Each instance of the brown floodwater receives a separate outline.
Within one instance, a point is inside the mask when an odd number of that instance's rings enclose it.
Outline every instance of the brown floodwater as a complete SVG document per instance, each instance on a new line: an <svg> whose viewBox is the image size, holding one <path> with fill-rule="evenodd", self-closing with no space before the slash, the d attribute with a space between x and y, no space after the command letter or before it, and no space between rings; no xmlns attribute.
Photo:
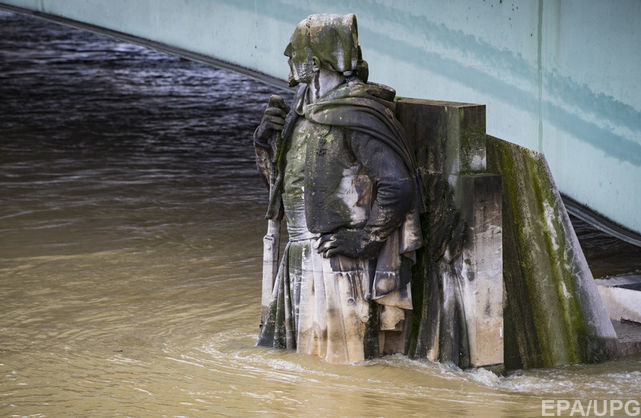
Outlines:
<svg viewBox="0 0 641 418"><path fill-rule="evenodd" d="M243 77L100 36L12 14L0 12L0 414L4 416L177 416L246 415L391 416L540 416L542 399L582 400L613 399L641 401L641 356L595 365L576 365L546 370L517 371L502 377L485 370L463 371L452 366L394 356L352 365L330 365L310 356L255 347L260 311L260 276L266 192L255 171L249 137L273 88Z"/></svg>

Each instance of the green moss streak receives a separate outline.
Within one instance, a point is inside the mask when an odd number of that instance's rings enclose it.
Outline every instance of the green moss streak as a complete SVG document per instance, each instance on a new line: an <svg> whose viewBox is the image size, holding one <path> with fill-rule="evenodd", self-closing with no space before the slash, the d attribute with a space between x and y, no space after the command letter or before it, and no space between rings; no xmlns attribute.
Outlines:
<svg viewBox="0 0 641 418"><path fill-rule="evenodd" d="M504 254L517 257L519 272L509 271L512 260L504 259L504 274L509 310L506 314L526 315L521 322L513 321L515 336L522 362L525 367L549 367L570 362L592 361L597 355L591 352L591 337L584 310L590 308L582 306L579 296L579 279L574 267L573 249L569 247L558 206L558 198L544 158L523 148L498 140L488 140L488 166L490 170L503 175ZM509 248L511 235L516 240L514 248ZM550 219L546 220L546 205L551 210ZM536 335L528 335L530 326Z"/></svg>

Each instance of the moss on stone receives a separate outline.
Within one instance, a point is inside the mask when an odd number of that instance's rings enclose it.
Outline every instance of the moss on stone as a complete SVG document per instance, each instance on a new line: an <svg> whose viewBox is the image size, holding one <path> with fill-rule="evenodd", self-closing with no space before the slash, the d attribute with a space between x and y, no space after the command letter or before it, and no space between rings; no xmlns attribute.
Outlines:
<svg viewBox="0 0 641 418"><path fill-rule="evenodd" d="M589 298L583 297L586 281L593 280L588 270L579 265L585 259L574 252L581 251L568 238L570 225L561 200L543 156L537 153L496 138L488 137L488 170L503 175L504 250L504 274L507 297L506 315L518 319L507 324L516 335L507 337L517 344L506 343L506 350L518 350L522 367L550 367L567 363L592 361L600 355L594 355L591 342L599 339L602 333L587 317L600 309ZM505 358L515 358L515 352L508 352Z"/></svg>
<svg viewBox="0 0 641 418"><path fill-rule="evenodd" d="M487 172L503 175L503 266L506 301L504 308L505 344L505 363L507 369L549 367L574 362L589 362L604 358L602 337L609 334L603 325L608 319L586 287L592 279L575 237L545 160L541 154L496 138L485 137L484 107L461 104L403 99L397 102L397 115L412 141L423 177L425 204L428 212L421 217L425 247L418 252L413 272L412 288L414 308L410 338L410 354L423 358L434 349L439 350L439 321L443 321L439 297L442 269L451 266L442 259L447 250L452 261L464 243L464 225L456 208L448 179L452 175L478 174L477 166L466 164L484 146Z"/></svg>

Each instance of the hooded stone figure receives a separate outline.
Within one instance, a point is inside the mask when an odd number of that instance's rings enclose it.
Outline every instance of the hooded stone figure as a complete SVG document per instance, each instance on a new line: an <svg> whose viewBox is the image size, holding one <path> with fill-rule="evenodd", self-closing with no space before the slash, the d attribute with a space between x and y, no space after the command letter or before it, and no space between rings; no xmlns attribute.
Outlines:
<svg viewBox="0 0 641 418"><path fill-rule="evenodd" d="M271 188L267 218L273 220L285 219L289 240L280 262L267 312L258 337L257 345L291 349L318 356L333 363L355 362L385 353L405 351L411 308L410 279L414 253L423 243L418 218L422 203L415 160L395 115L394 90L386 86L367 82L368 71L359 46L355 15L310 15L298 24L285 51L291 70L290 85L300 85L290 110L279 96L273 96L254 135L258 166Z"/></svg>

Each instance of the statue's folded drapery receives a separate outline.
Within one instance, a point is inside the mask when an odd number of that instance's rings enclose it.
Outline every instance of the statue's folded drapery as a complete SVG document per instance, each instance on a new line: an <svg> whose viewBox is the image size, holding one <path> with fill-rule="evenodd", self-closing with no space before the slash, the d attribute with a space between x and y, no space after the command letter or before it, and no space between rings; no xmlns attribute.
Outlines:
<svg viewBox="0 0 641 418"><path fill-rule="evenodd" d="M314 106L305 104L303 91L294 105L295 118L288 117L293 127L285 129L280 171L279 199L282 203L290 241L283 256L273 290L269 313L259 335L258 345L294 349L299 352L317 355L333 363L353 362L376 356L385 351L386 341L403 333L406 325L406 312L412 309L409 278L414 250L420 246L422 237L418 223L418 201L413 159L407 162L408 149L399 127L393 116L393 90L377 85L368 85L355 81L340 86L319 102L322 117L312 116ZM365 230L381 242L375 257L348 257L341 254L326 258L316 250L317 240L322 234L345 230ZM331 109L334 97L343 117L351 123L341 122Z"/></svg>
<svg viewBox="0 0 641 418"><path fill-rule="evenodd" d="M288 242L273 290L273 300L267 320L261 329L258 344L278 348L295 349L299 352L318 356L332 363L340 363L360 361L373 355L366 352L366 347L372 347L374 335L366 336L368 325L373 326L375 318L370 318L370 311L366 293L369 281L369 269L366 261L338 256L344 264L339 271L335 271L329 259L324 258L315 251L313 238Z"/></svg>

